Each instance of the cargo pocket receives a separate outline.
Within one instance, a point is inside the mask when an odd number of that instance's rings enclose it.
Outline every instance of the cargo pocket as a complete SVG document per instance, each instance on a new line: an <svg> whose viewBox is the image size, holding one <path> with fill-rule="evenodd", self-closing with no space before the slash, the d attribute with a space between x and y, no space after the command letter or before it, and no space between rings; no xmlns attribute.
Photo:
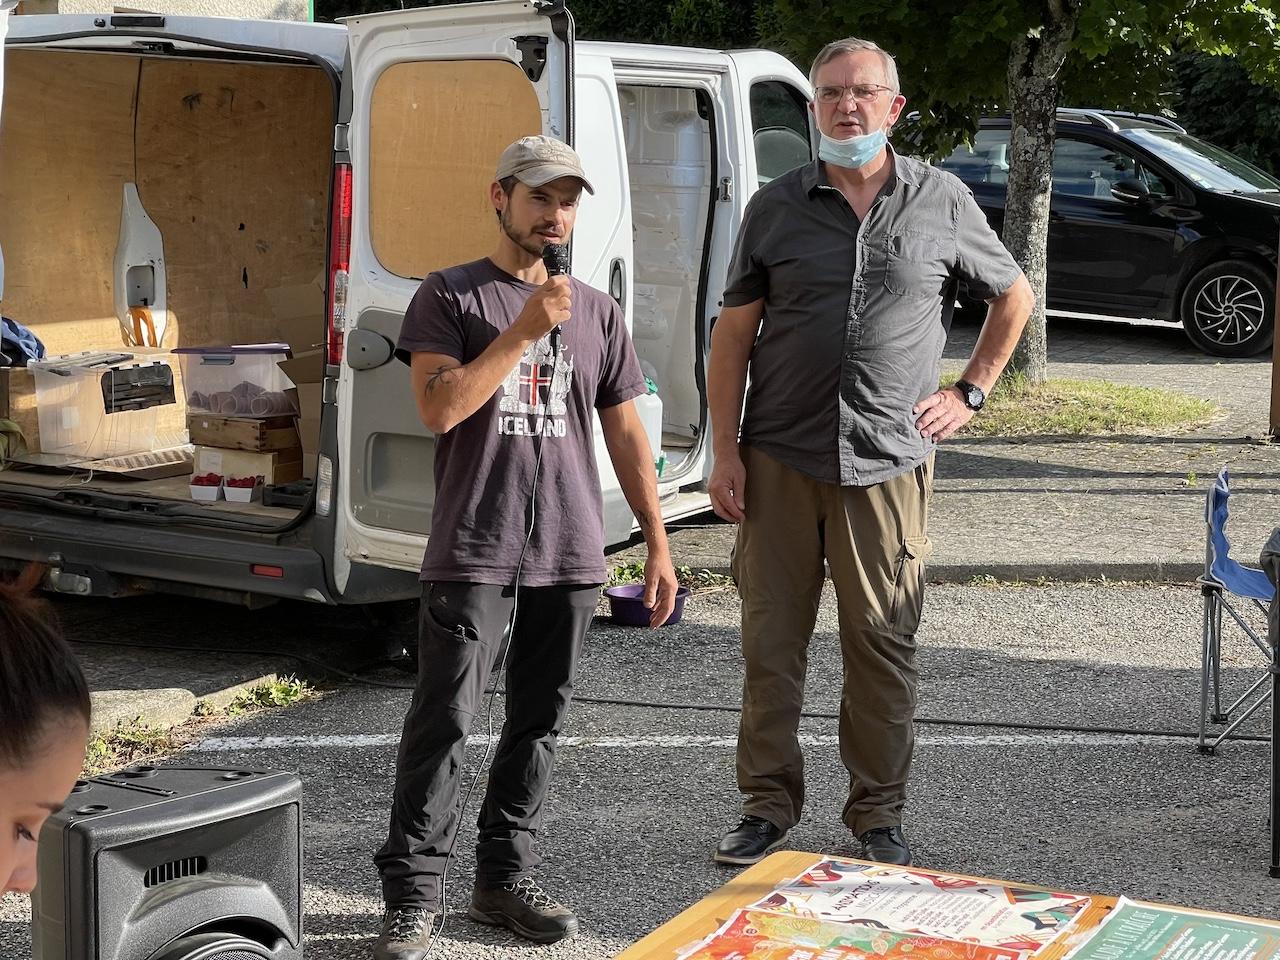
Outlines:
<svg viewBox="0 0 1280 960"><path fill-rule="evenodd" d="M894 633L907 636L913 635L918 628L922 612L924 588L924 561L930 551L930 543L927 537L905 538L901 545L896 564L893 598L890 614L890 626Z"/></svg>
<svg viewBox="0 0 1280 960"><path fill-rule="evenodd" d="M466 613L463 602L465 594L451 590L448 583L433 583L424 597L424 625L440 635L461 644L476 642L479 638L478 631Z"/></svg>
<svg viewBox="0 0 1280 960"><path fill-rule="evenodd" d="M890 293L915 299L924 299L938 296L947 277L943 262L944 256L944 246L937 238L921 233L901 233L885 235L887 261L885 275L885 287Z"/></svg>

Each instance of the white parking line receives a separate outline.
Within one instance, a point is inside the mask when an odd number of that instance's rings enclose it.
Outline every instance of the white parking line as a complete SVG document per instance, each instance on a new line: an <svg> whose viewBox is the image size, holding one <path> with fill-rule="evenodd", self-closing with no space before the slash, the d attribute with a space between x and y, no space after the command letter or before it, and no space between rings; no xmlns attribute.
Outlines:
<svg viewBox="0 0 1280 960"><path fill-rule="evenodd" d="M1189 747L1193 741L1189 737L1113 734L1014 732L1010 733L959 733L947 735L932 733L917 736L917 745L986 748L986 747L1141 746L1174 744ZM335 750L394 747L400 739L396 734L369 735L266 736L262 737L211 737L189 747L194 752L234 752L268 750L323 749ZM558 745L567 748L615 750L656 749L728 749L736 747L736 736L670 735L665 736L615 737L561 736ZM836 735L801 735L798 742L806 746L838 746ZM468 746L485 746L490 739L482 734L468 737ZM1259 741L1231 741L1232 747L1267 746Z"/></svg>

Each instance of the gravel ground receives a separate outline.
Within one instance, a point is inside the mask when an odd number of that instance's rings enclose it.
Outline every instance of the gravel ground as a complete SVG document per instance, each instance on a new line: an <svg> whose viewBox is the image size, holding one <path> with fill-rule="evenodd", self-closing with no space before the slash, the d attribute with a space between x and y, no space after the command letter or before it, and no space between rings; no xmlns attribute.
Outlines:
<svg viewBox="0 0 1280 960"><path fill-rule="evenodd" d="M1280 880L1267 879L1267 751L1261 743L1231 742L1214 757L1200 756L1189 739L1053 732L921 722L907 823L919 863L930 867L1274 917L1280 914ZM564 732L582 742L562 749L544 831L542 877L549 889L579 911L584 929L578 938L552 947L532 947L464 918L473 868L474 808L468 813L450 888L450 913L437 958L608 958L731 877L708 858L719 833L737 820L739 799L733 781L734 713L578 703ZM920 717L935 721L976 721L1190 731L1198 703L1199 594L1188 585L1053 584L1024 586L936 585L930 588L922 630ZM322 745L193 753L188 762L284 768L302 775L306 799L306 954L312 960L366 957L381 907L370 855L383 836L398 728L408 701L408 692L347 684L317 701L219 728L218 736L382 734L381 745L354 749ZM735 703L740 690L736 596L725 592L695 596L682 624L651 635L596 622L581 671L579 694L609 699ZM808 718L808 814L789 839L788 847L839 854L855 850L838 817L846 784L829 719ZM827 592L812 648L807 702L815 712L834 708L840 684L834 598ZM24 898L0 900L0 957L31 955ZM1252 676L1260 661L1253 649L1233 640L1226 654L1226 676L1235 685ZM218 631L218 607L208 607L207 630ZM149 624L146 604L130 614Z"/></svg>

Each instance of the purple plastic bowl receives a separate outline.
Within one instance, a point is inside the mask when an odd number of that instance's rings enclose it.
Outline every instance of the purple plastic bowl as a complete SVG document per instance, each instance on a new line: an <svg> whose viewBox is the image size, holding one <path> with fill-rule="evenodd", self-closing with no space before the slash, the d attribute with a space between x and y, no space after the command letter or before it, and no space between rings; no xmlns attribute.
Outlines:
<svg viewBox="0 0 1280 960"><path fill-rule="evenodd" d="M643 600L645 588L643 584L629 584L605 589L610 606L611 620L618 625L648 627L650 620L650 611L644 605ZM690 594L688 587L680 586L678 588L672 613L664 625L676 624L681 620L685 601Z"/></svg>

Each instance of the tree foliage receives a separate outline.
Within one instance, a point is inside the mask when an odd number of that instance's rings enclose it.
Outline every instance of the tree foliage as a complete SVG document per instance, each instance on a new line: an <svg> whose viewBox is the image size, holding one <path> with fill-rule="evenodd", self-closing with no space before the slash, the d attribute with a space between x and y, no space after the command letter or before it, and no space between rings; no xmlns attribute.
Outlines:
<svg viewBox="0 0 1280 960"><path fill-rule="evenodd" d="M771 0L620 0L569 0L569 8L575 19L577 37L587 39L652 43L725 49L757 46L762 32L771 28L774 8ZM436 5L457 0L381 0L315 0L316 20L332 21L344 16L417 6Z"/></svg>
<svg viewBox="0 0 1280 960"><path fill-rule="evenodd" d="M773 5L769 0L633 0L624 4L613 0L570 0L569 7L574 16L578 38L668 44L719 49L743 48L757 45L762 30L771 24Z"/></svg>
<svg viewBox="0 0 1280 960"><path fill-rule="evenodd" d="M1273 174L1280 174L1280 90L1254 82L1237 58L1191 52L1178 55L1172 60L1175 88L1171 103L1175 117L1188 131L1227 149Z"/></svg>

